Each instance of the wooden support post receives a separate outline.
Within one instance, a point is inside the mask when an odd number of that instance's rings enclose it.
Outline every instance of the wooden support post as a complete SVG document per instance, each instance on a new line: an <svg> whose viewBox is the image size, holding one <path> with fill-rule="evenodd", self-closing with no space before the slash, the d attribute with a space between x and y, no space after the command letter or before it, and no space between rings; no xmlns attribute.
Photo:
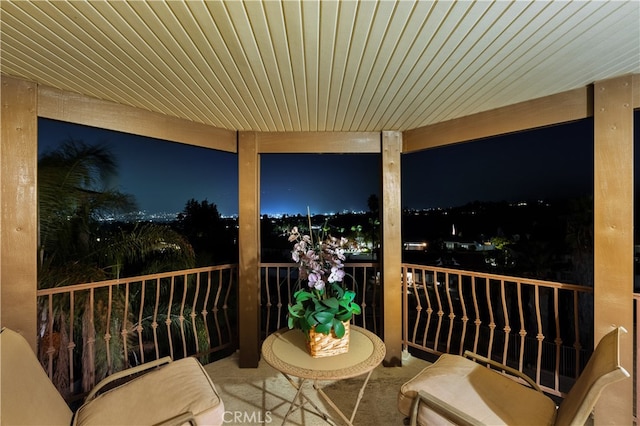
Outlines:
<svg viewBox="0 0 640 426"><path fill-rule="evenodd" d="M260 311L259 307L260 297L260 240L259 236L260 214L259 188L260 170L257 136L255 132L240 132L238 137L239 207L239 350L239 367L244 368L257 368L260 356Z"/></svg>
<svg viewBox="0 0 640 426"><path fill-rule="evenodd" d="M35 83L3 76L1 80L1 92L2 116L0 155L2 164L0 175L0 326L11 328L24 336L35 352L36 348L37 324L37 304L36 300L37 282L37 127L37 87Z"/></svg>
<svg viewBox="0 0 640 426"><path fill-rule="evenodd" d="M383 131L382 136L382 164L381 168L382 186L382 254L381 258L382 268L383 302L383 335L386 347L386 356L383 362L385 366L401 366L402 338L402 311L401 286L402 252L401 229L401 169L402 133L392 131Z"/></svg>
<svg viewBox="0 0 640 426"><path fill-rule="evenodd" d="M594 89L594 253L594 333L595 343L614 326L623 326L630 332L621 339L621 363L630 373L633 368L633 342L631 333L633 329L634 235L634 202L632 77L625 76L596 83ZM595 409L595 424L632 424L633 398L633 381L629 379L612 385L605 389Z"/></svg>

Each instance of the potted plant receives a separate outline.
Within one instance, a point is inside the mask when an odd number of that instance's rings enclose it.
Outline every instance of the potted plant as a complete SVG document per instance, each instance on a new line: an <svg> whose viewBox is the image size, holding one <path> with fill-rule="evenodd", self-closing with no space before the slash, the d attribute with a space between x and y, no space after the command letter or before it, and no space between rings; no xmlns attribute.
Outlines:
<svg viewBox="0 0 640 426"><path fill-rule="evenodd" d="M290 233L289 241L293 242L292 259L299 265L299 280L301 287L294 294L295 303L288 308L288 325L290 329L298 328L304 331L313 356L314 340L323 340L319 343L327 347L327 339L347 340L334 344L343 346L329 350L326 355L348 351L348 335L349 323L353 315L361 314L361 308L355 301L355 292L344 287L344 247L348 241L344 237L339 239L330 235L325 238L318 237L314 240L312 233L302 235L295 226Z"/></svg>

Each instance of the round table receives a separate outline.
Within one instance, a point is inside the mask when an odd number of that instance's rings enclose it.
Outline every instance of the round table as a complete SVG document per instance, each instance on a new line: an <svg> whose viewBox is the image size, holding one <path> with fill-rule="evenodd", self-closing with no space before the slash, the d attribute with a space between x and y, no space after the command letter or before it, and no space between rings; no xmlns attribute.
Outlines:
<svg viewBox="0 0 640 426"><path fill-rule="evenodd" d="M284 419L283 425L293 409L302 405L296 405L297 397L304 398L327 419L327 414L320 411L302 392L303 385L306 379L314 381L313 387L331 406L347 424L352 424L354 418L365 388L373 371L382 361L386 353L385 345L380 338L371 332L363 328L351 325L350 332L349 350L345 353L326 357L314 358L307 351L304 333L298 329L281 329L268 336L262 344L262 358L271 366L283 374L287 380L298 390ZM359 376L367 374L366 378L362 386L350 419L345 416L318 385L318 381L331 380L341 380ZM293 376L303 379L299 384L293 381L289 376Z"/></svg>

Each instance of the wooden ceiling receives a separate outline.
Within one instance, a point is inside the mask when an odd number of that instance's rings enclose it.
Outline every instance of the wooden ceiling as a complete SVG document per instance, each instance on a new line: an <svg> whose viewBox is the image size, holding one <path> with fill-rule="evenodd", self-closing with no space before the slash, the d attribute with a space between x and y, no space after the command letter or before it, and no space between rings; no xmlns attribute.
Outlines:
<svg viewBox="0 0 640 426"><path fill-rule="evenodd" d="M230 130L281 131L353 131L408 130L584 86L611 77L640 72L640 1L357 1L81 1L4 1L0 2L0 72L61 89Z"/></svg>

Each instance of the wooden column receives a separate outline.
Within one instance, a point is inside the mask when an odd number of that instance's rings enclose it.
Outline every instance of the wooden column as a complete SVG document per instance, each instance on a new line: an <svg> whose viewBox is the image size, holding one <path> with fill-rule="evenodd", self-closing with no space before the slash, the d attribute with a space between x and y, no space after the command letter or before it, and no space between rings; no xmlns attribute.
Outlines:
<svg viewBox="0 0 640 426"><path fill-rule="evenodd" d="M614 326L623 325L628 331L621 343L621 363L631 373L633 366L633 319L634 245L633 230L634 226L633 203L634 199L632 77L626 76L596 83L594 89L594 147L595 151L594 178L594 335L595 343ZM628 379L606 388L595 409L595 424L632 424L633 398L633 381Z"/></svg>
<svg viewBox="0 0 640 426"><path fill-rule="evenodd" d="M37 87L34 83L3 76L1 80L1 133L0 156L1 160L0 187L0 326L11 328L24 336L35 352L36 348L37 318L36 293L37 289Z"/></svg>
<svg viewBox="0 0 640 426"><path fill-rule="evenodd" d="M382 268L383 300L383 335L386 347L385 366L400 366L402 358L402 302L400 288L400 282L402 262L401 221L401 169L402 133L392 131L383 131L382 136L382 164L381 168L382 186L382 254L381 258Z"/></svg>
<svg viewBox="0 0 640 426"><path fill-rule="evenodd" d="M259 290L260 234L259 230L260 220L259 182L260 178L260 167L257 136L256 132L239 132L238 139L238 145L239 225L239 367L244 368L257 368L260 355L260 335Z"/></svg>

